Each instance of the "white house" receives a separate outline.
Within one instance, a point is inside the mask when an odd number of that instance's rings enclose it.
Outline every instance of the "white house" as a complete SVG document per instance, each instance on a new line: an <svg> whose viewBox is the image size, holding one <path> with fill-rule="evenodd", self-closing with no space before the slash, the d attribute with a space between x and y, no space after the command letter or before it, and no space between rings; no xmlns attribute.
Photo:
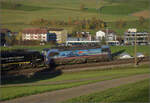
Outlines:
<svg viewBox="0 0 150 103"><path fill-rule="evenodd" d="M34 40L47 41L47 32L49 32L45 29L35 28L27 28L23 30L22 33L22 39L25 40Z"/></svg>
<svg viewBox="0 0 150 103"><path fill-rule="evenodd" d="M96 33L96 39L98 39L102 40L103 37L105 37L106 41L116 41L116 39L117 37L115 32L111 30L101 30L97 32Z"/></svg>
<svg viewBox="0 0 150 103"><path fill-rule="evenodd" d="M107 44L114 45L118 45L119 43L119 41L117 41L117 37L115 32L111 30L101 30L97 32L96 33L96 39L101 41L104 37L105 39Z"/></svg>
<svg viewBox="0 0 150 103"><path fill-rule="evenodd" d="M101 39L107 35L104 34L106 33L102 31L98 31L97 33L96 31L96 39L99 40L103 40Z"/></svg>

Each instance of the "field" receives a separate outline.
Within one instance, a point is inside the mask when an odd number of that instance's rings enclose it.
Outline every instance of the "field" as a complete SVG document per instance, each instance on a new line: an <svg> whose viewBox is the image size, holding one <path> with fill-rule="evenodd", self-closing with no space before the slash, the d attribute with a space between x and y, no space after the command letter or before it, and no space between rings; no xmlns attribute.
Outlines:
<svg viewBox="0 0 150 103"><path fill-rule="evenodd" d="M90 84L93 83L106 80L111 80L117 78L126 77L139 74L145 74L149 73L149 65L142 65L136 68L130 66L128 67L116 68L108 70L103 70L89 71L75 72L69 73L65 73L52 77L50 76L52 75L46 76L47 75L33 77L27 78L20 78L19 80L9 81L2 81L1 92L2 90L1 96L1 100L6 100L24 96L40 93L62 89L66 88L70 88L82 85ZM57 84L58 82L59 84L59 85ZM18 85L21 84L23 85ZM15 85L12 85L13 84Z"/></svg>
<svg viewBox="0 0 150 103"><path fill-rule="evenodd" d="M148 10L142 10L144 11L137 12L132 15L134 16L138 16L136 17L144 16L146 18L150 18L150 11Z"/></svg>
<svg viewBox="0 0 150 103"><path fill-rule="evenodd" d="M146 79L146 80L131 84L124 85L116 88L112 88L104 91L95 93L88 95L84 96L80 96L80 97L69 100L65 102L62 103L98 103L102 102L106 103L117 102L135 102L148 103L149 101L149 79Z"/></svg>
<svg viewBox="0 0 150 103"><path fill-rule="evenodd" d="M145 0L105 0L101 1L97 0L58 0L31 0L1 0L6 2L4 5L3 3L0 10L1 14L1 23L3 28L8 28L12 30L13 31L20 31L24 28L31 27L39 27L30 25L30 22L34 20L42 18L48 20L62 20L67 21L70 16L73 19L81 19L86 18L99 17L106 22L111 23L107 26L112 27L111 29L115 29L118 34L122 35L123 32L129 27L136 27L141 28L138 30L150 30L146 28L135 24L137 24L138 17L132 15L133 13L138 12L142 10L147 10L149 6L149 1ZM121 19L127 22L135 22L130 25L130 24L126 27L121 30L112 26L114 25L116 21L120 20ZM80 5L84 3L86 10L83 10L85 11L80 10ZM9 8L14 4L12 3L20 4L20 5L14 8ZM62 27L60 28L65 28L69 30L73 28L71 27ZM56 26L54 27L58 27L60 26Z"/></svg>
<svg viewBox="0 0 150 103"><path fill-rule="evenodd" d="M134 46L111 46L111 52L114 53L115 53L122 50L123 51L128 53L133 56L134 56ZM150 50L149 46L137 46L137 52L140 52L147 56L149 56L149 50Z"/></svg>

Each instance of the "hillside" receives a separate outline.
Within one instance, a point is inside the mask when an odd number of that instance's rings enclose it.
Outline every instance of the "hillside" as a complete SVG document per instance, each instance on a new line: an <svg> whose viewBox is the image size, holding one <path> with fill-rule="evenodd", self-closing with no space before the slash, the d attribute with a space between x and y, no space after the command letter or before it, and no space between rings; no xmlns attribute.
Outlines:
<svg viewBox="0 0 150 103"><path fill-rule="evenodd" d="M128 27L136 27L141 30L148 30L148 23L143 26L139 26L138 21L138 17L131 14L144 10L147 10L149 7L149 1L147 0L1 0L0 13L1 11L1 20L2 28L8 28L12 30L13 31L19 31L27 27L33 27L30 23L34 20L42 18L48 20L62 20L67 21L69 17L73 19L79 19L96 17L100 18L106 22L108 22L108 26L112 29L116 30L117 33L121 35ZM126 22L126 24L123 28L119 28L115 26L117 20L122 20ZM83 5L85 9L81 11L81 5ZM72 30L72 27L63 27L71 30ZM61 27L56 25L55 27ZM38 27L38 26L39 25L35 26L34 27Z"/></svg>

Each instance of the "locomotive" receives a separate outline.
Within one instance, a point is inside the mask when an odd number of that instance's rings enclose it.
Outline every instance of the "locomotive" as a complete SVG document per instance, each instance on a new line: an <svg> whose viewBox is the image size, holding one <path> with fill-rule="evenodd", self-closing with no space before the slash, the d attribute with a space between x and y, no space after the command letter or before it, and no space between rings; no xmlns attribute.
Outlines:
<svg viewBox="0 0 150 103"><path fill-rule="evenodd" d="M46 65L52 67L50 66L59 65L73 64L84 63L93 62L106 61L110 61L112 59L111 54L111 52L109 46L103 46L99 47L101 46L88 47L84 46L86 47L59 47L50 49L46 49L41 52L45 55L45 61Z"/></svg>
<svg viewBox="0 0 150 103"><path fill-rule="evenodd" d="M0 63L1 69L2 70L6 70L7 68L7 70L16 68L21 67L30 66L35 67L42 63L44 60L44 59L40 52L31 50L19 49L15 50L7 51L2 51L0 52L1 54L1 59L0 57L1 65ZM26 65L27 64L29 65Z"/></svg>

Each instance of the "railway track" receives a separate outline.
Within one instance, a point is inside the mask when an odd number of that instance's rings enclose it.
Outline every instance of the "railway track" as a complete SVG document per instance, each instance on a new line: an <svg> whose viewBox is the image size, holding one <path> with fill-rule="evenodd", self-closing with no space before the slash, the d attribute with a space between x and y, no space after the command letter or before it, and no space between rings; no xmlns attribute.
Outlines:
<svg viewBox="0 0 150 103"><path fill-rule="evenodd" d="M1 76L2 80L4 78L10 78L20 76L25 76L29 77L36 74L37 72L39 75L42 74L40 75L45 74L49 74L50 76L50 73L54 73L54 72L59 70L63 72L72 71L79 71L83 69L83 68L98 67L98 68L102 67L104 68L109 66L109 67L113 66L117 66L118 67L122 65L131 64L135 63L134 62L134 59L118 59L120 60L115 60L107 62L98 62L88 63L82 64L66 65L57 66L50 68L42 67L36 68L20 69L13 71L3 71L1 72ZM144 63L149 61L149 57L146 57L142 59L138 59L139 64L140 63Z"/></svg>

